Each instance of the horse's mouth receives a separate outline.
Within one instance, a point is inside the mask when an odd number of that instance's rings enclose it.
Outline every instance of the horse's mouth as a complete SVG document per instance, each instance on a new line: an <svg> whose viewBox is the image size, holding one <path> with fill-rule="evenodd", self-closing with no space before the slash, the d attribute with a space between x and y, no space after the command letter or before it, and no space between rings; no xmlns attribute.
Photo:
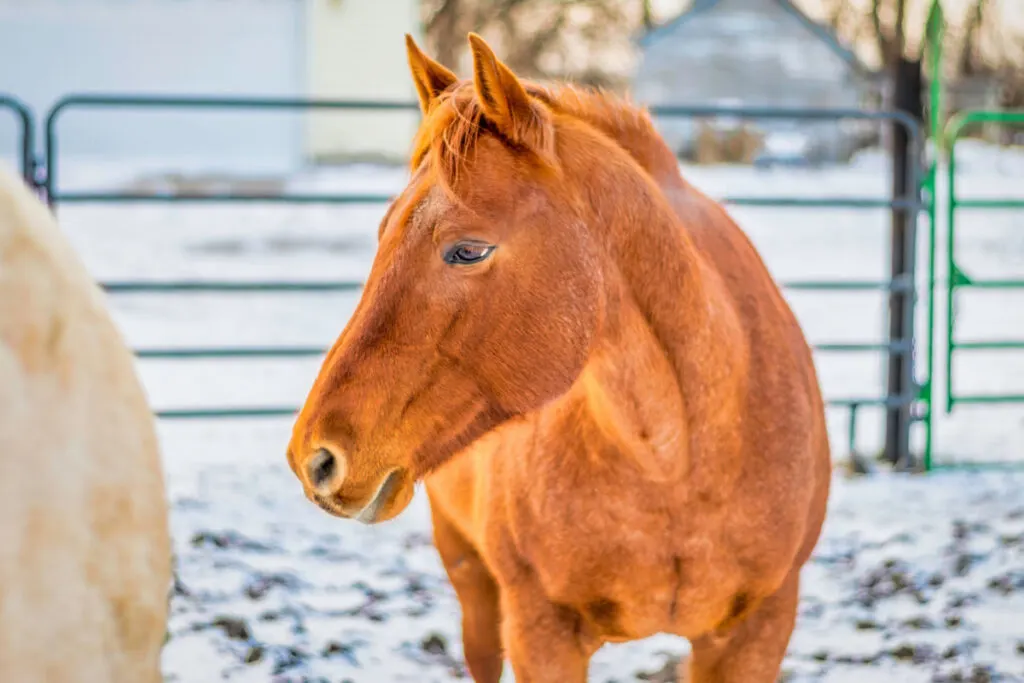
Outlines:
<svg viewBox="0 0 1024 683"><path fill-rule="evenodd" d="M345 519L352 519L368 525L381 521L381 514L393 500L401 487L404 474L401 469L394 469L386 476L371 499L361 508L354 508L342 506L334 497L325 496L312 491L309 496L312 501L325 511L334 516Z"/></svg>

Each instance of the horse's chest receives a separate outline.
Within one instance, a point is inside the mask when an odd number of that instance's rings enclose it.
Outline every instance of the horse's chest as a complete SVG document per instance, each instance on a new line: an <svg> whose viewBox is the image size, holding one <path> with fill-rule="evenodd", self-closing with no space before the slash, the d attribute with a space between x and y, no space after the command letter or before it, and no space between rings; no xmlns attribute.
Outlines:
<svg viewBox="0 0 1024 683"><path fill-rule="evenodd" d="M559 499L532 510L527 502L520 505L511 527L520 555L533 568L549 601L575 608L587 629L609 641L642 638L659 632L696 633L719 621L726 605L743 580L739 569L714 536L714 530L698 530L682 511L670 503L679 497L660 487L649 487L645 496L615 498L597 485L589 492Z"/></svg>

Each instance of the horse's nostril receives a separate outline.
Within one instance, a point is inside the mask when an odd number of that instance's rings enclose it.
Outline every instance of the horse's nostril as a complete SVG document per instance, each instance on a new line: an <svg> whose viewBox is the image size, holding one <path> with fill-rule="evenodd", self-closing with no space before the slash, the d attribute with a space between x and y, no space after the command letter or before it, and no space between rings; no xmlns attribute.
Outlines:
<svg viewBox="0 0 1024 683"><path fill-rule="evenodd" d="M336 471L336 462L334 457L330 452L325 449L320 449L311 460L308 466L309 477L311 484L315 487L319 487L328 482L334 475Z"/></svg>

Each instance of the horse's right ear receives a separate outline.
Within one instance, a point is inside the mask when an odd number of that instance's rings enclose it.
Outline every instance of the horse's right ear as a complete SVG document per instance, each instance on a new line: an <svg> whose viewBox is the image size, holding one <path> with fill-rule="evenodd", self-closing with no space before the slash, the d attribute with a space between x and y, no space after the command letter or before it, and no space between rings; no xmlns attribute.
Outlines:
<svg viewBox="0 0 1024 683"><path fill-rule="evenodd" d="M408 60L410 68L417 91L422 112L426 114L442 91L458 81L457 76L441 64L430 58L421 51L410 34L405 34Z"/></svg>

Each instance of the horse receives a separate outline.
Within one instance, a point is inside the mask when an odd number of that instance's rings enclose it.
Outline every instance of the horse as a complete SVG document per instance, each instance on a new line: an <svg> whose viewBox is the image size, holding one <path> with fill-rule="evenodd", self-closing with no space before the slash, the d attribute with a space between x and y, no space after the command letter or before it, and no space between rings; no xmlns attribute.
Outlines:
<svg viewBox="0 0 1024 683"><path fill-rule="evenodd" d="M166 633L172 564L164 483L154 421L135 371L134 359L113 323L103 294L60 232L54 217L18 176L0 168L0 540L0 680L23 683L156 683L161 680L160 657Z"/></svg>
<svg viewBox="0 0 1024 683"><path fill-rule="evenodd" d="M689 639L692 651L680 672L692 683L766 683L775 682L795 624L800 574L820 535L829 495L831 461L819 382L805 335L754 246L721 206L688 184L646 111L610 94L566 85L540 85L518 78L478 35L469 34L473 73L466 81L424 54L408 35L407 54L423 117L412 146L409 182L380 222L377 249L360 300L325 359L293 424L286 459L310 501L334 516L373 525L394 518L410 505L416 483L425 482L437 550L460 603L465 661L475 683L497 683L507 658L519 683L584 683L592 655L603 645L668 633Z"/></svg>

